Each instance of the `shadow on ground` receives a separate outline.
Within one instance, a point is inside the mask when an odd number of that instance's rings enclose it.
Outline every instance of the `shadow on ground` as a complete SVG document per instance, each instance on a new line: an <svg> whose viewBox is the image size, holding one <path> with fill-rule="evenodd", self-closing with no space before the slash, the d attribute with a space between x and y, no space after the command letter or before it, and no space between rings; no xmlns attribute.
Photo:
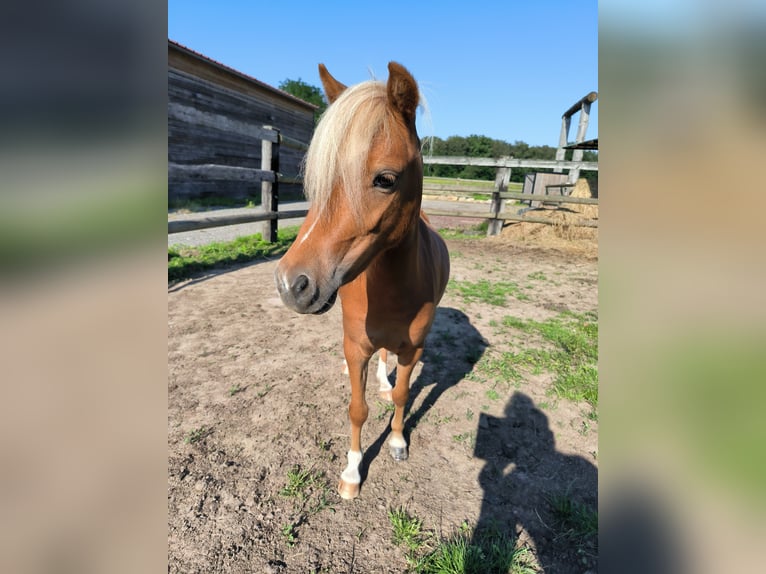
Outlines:
<svg viewBox="0 0 766 574"><path fill-rule="evenodd" d="M479 482L483 490L482 507L472 542L477 546L499 534L514 539L524 530L527 543L533 546L543 572L568 573L595 572L597 564L596 510L597 506L597 468L583 457L564 454L556 450L554 434L549 425L548 418L527 395L516 391L506 405L503 418L481 413L474 455L485 462L479 476ZM510 563L499 566L498 571L509 572Z"/></svg>

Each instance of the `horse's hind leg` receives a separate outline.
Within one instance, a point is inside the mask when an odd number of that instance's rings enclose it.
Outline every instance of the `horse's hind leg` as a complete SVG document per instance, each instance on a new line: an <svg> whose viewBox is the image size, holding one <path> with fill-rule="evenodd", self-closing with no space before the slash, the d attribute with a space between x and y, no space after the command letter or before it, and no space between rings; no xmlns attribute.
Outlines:
<svg viewBox="0 0 766 574"><path fill-rule="evenodd" d="M407 444L403 434L404 409L408 399L410 378L413 370L423 352L423 348L413 348L398 355L398 362L396 384L392 392L392 398L395 405L395 409L391 424L391 436L389 440L389 449L392 457L397 461L407 460L408 456Z"/></svg>
<svg viewBox="0 0 766 574"><path fill-rule="evenodd" d="M379 352L379 360L376 375L379 385L379 392L381 399L388 401L392 401L392 387L388 379L387 364L387 350L383 347Z"/></svg>
<svg viewBox="0 0 766 574"><path fill-rule="evenodd" d="M365 396L368 363L371 355L347 338L344 338L344 352L348 366L351 389L351 399L349 405L349 416L351 428L350 439L350 448L348 452L348 464L342 473L338 489L340 496L345 499L352 499L358 496L360 487L361 478L359 468L362 459L361 442L361 431L368 415L368 407Z"/></svg>

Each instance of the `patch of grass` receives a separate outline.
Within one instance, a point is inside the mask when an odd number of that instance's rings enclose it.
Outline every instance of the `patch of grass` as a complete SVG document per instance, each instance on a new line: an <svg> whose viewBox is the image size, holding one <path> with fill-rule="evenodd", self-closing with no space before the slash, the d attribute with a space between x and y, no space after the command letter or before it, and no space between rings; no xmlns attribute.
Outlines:
<svg viewBox="0 0 766 574"><path fill-rule="evenodd" d="M499 393L494 389L490 389L486 391L486 396L491 400L498 400L500 397Z"/></svg>
<svg viewBox="0 0 766 574"><path fill-rule="evenodd" d="M467 228L450 229L446 228L439 229L438 232L444 239L466 239L486 236L488 225L488 220L481 221L482 222Z"/></svg>
<svg viewBox="0 0 766 574"><path fill-rule="evenodd" d="M246 207L251 208L260 205L260 196L239 198L223 197L205 197L190 199L172 199L168 201L168 210L183 210L192 212L201 211L206 211L212 208L225 208Z"/></svg>
<svg viewBox="0 0 766 574"><path fill-rule="evenodd" d="M474 431L468 431L468 432L457 434L452 437L453 441L460 443L465 443L469 444L472 448L476 446L476 435Z"/></svg>
<svg viewBox="0 0 766 574"><path fill-rule="evenodd" d="M217 268L222 268L236 264L284 253L296 238L298 230L297 226L278 230L278 240L274 243L264 242L260 234L241 237L229 242L216 242L203 246L196 247L174 246L168 248L168 281L176 281L185 279L196 273Z"/></svg>
<svg viewBox="0 0 766 574"><path fill-rule="evenodd" d="M467 302L480 302L498 306L502 306L506 305L507 297L512 296L519 300L525 300L529 298L521 291L516 283L510 282L492 282L482 279L476 282L450 280L448 284L448 289L462 297Z"/></svg>
<svg viewBox="0 0 766 574"><path fill-rule="evenodd" d="M279 494L286 497L294 497L305 498L307 488L311 486L318 477L309 470L302 470L299 466L295 466L287 472L287 485L280 490Z"/></svg>
<svg viewBox="0 0 766 574"><path fill-rule="evenodd" d="M494 378L503 382L516 382L521 381L523 377L521 373L512 362L507 360L507 354L487 353L477 362L475 371L485 376ZM485 378L483 382L487 382Z"/></svg>
<svg viewBox="0 0 766 574"><path fill-rule="evenodd" d="M574 541L582 543L596 536L598 529L598 511L563 494L556 494L549 497L547 501L555 520L555 528L558 535Z"/></svg>
<svg viewBox="0 0 766 574"><path fill-rule="evenodd" d="M534 272L527 275L527 278L531 280L536 280L543 281L547 279L547 278L543 272L539 271L538 272Z"/></svg>
<svg viewBox="0 0 766 574"><path fill-rule="evenodd" d="M395 406L393 402L376 401L378 412L376 416L376 420L382 420L394 412Z"/></svg>
<svg viewBox="0 0 766 574"><path fill-rule="evenodd" d="M194 429L189 432L185 438L185 442L188 444L194 444L212 434L213 429L205 426L201 426L201 427Z"/></svg>
<svg viewBox="0 0 766 574"><path fill-rule="evenodd" d="M295 509L300 513L310 516L326 509L334 510L333 506L329 499L331 492L330 487L323 474L319 471L312 471L308 469L303 469L299 466L295 466L287 472L287 484L278 492L282 496L295 499ZM305 519L305 515L298 523L299 525Z"/></svg>
<svg viewBox="0 0 766 574"><path fill-rule="evenodd" d="M388 510L388 518L393 530L393 540L396 545L404 545L411 552L417 551L423 547L430 534L424 532L422 521L418 518L411 515L403 508Z"/></svg>
<svg viewBox="0 0 766 574"><path fill-rule="evenodd" d="M493 363L487 363L486 368L498 372L498 364L508 368L514 365L523 366L536 373L546 370L555 374L553 389L556 396L575 401L585 401L595 409L598 403L598 328L597 317L592 313L581 315L570 313L563 313L558 316L543 322L524 320L509 316L503 319L503 326L518 329L526 333L536 333L552 346L552 350L536 349L527 349L520 353L505 353Z"/></svg>
<svg viewBox="0 0 766 574"><path fill-rule="evenodd" d="M436 426L454 421L455 417L452 415L448 415L442 416L439 414L434 414L428 413L427 418L428 422Z"/></svg>
<svg viewBox="0 0 766 574"><path fill-rule="evenodd" d="M281 532L287 546L292 547L296 545L297 541L295 525L291 523L282 525Z"/></svg>
<svg viewBox="0 0 766 574"><path fill-rule="evenodd" d="M240 384L235 384L230 387L229 392L229 396L233 396L238 393L242 392L245 388L239 385Z"/></svg>
<svg viewBox="0 0 766 574"><path fill-rule="evenodd" d="M410 556L410 564L413 571L419 574L534 574L538 571L533 552L528 548L518 546L513 538L495 529L474 531L464 523L458 532L449 537L441 539L427 554L416 558Z"/></svg>
<svg viewBox="0 0 766 574"><path fill-rule="evenodd" d="M431 176L424 176L423 181L424 186L433 185L464 185L474 187L480 187L485 188L491 192L494 188L494 181L486 180L465 179L457 178L450 178Z"/></svg>

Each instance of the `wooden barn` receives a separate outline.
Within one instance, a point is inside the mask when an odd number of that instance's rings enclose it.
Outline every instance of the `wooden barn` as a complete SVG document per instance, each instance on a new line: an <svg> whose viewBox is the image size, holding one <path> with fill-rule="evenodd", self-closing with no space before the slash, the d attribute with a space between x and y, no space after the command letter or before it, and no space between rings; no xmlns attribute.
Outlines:
<svg viewBox="0 0 766 574"><path fill-rule="evenodd" d="M168 201L209 196L237 198L260 197L260 182L243 177L228 178L224 169L206 169L211 167L232 166L239 168L261 168L261 142L258 134L263 126L271 126L291 140L308 143L313 135L315 106L213 60L168 39ZM279 172L289 178L298 175L304 152L294 147L280 146ZM302 194L300 185L280 184L280 195L297 198Z"/></svg>

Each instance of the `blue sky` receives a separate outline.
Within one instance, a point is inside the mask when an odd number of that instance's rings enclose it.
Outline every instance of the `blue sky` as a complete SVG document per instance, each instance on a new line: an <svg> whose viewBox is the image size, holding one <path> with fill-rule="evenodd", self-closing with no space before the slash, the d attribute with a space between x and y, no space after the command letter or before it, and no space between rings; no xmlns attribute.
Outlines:
<svg viewBox="0 0 766 574"><path fill-rule="evenodd" d="M512 142L520 140L532 145L557 145L563 111L585 94L598 90L597 2L593 0L575 1L542 0L532 1L442 1L389 0L385 2L237 1L168 0L168 38L276 87L284 79L299 79L320 87L317 64L322 61L338 80L350 85L370 78L370 69L379 79L385 79L389 60L399 61L413 73L430 107L430 123L421 116L417 123L421 136L483 135ZM598 136L598 102L592 108L587 138ZM576 124L570 130L570 140L574 139Z"/></svg>

